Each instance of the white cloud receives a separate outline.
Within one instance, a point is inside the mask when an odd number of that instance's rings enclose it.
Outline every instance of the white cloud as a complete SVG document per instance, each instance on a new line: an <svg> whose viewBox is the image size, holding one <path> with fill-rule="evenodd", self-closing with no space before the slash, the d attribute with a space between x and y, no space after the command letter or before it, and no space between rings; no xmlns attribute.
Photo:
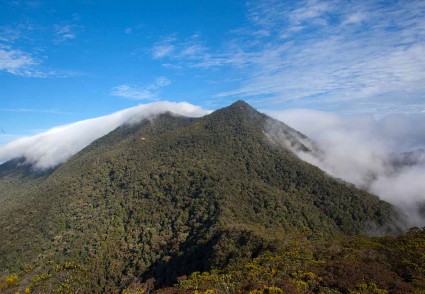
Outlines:
<svg viewBox="0 0 425 294"><path fill-rule="evenodd" d="M79 73L70 71L52 70L45 70L41 68L39 60L31 55L23 51L16 49L14 49L9 46L0 46L0 71L6 72L13 75L25 77L42 78L51 77L53 76L62 78L67 77L74 76Z"/></svg>
<svg viewBox="0 0 425 294"><path fill-rule="evenodd" d="M290 22L296 25L298 25L306 21L321 17L326 12L330 9L330 8L327 2L323 1L310 0L308 1L304 1L303 5L291 11L288 15Z"/></svg>
<svg viewBox="0 0 425 294"><path fill-rule="evenodd" d="M43 61L48 58L45 56L40 56L40 49L39 47L28 53L29 48L21 45L29 42L27 41L31 39L31 31L34 30L34 26L30 24L17 24L13 26L4 26L0 27L0 70L17 76L41 78L52 77L52 76L62 78L76 75L77 73L72 71L48 69L48 68L42 66ZM57 43L65 41L76 37L73 31L74 26L70 25L64 25L62 26L55 26L55 42ZM17 49L18 43L20 48L27 48L25 49ZM34 45L30 42L30 47Z"/></svg>
<svg viewBox="0 0 425 294"><path fill-rule="evenodd" d="M376 120L370 115L357 115L343 116L332 113L303 109L299 110L275 111L267 111L268 114L286 123L310 137L319 146L320 152L313 154L295 150L300 158L319 167L331 175L345 180L369 191L400 208L407 216L411 225L421 226L425 225L425 218L418 213L418 203L425 203L425 153L419 152L418 156L423 158L403 166L394 165L394 160L401 156L398 154L408 151L425 149L425 114L419 115L391 115Z"/></svg>
<svg viewBox="0 0 425 294"><path fill-rule="evenodd" d="M193 43L195 44L189 44L185 47L182 48L180 54L183 57L194 57L198 56L206 51L206 48L200 44L199 44Z"/></svg>
<svg viewBox="0 0 425 294"><path fill-rule="evenodd" d="M171 54L174 50L175 47L172 45L158 45L153 48L153 58L155 59L159 59Z"/></svg>
<svg viewBox="0 0 425 294"><path fill-rule="evenodd" d="M24 40L29 39L29 37L24 37L34 28L30 25L22 25L22 24L15 27L0 27L0 70L17 76L41 78L52 77L65 77L74 76L78 73L70 71L46 69L42 67L42 62L45 57L37 57L37 49L32 53L16 48L16 44ZM70 30L70 26L65 26L58 29L58 34L57 36L58 40L63 41L74 37L69 30Z"/></svg>
<svg viewBox="0 0 425 294"><path fill-rule="evenodd" d="M370 114L344 116L332 113L313 110L300 109L281 111L264 111L268 114L286 123L310 137L318 147L318 153L314 154L294 150L302 159L319 167L331 175L345 180L378 195L382 199L387 201L402 209L408 217L411 225L425 226L425 219L418 212L418 203L425 203L425 152L419 152L417 160L404 165L393 164L402 152L425 149L425 114L409 115L394 114L376 119ZM60 164L98 138L108 133L121 125L135 123L167 111L186 116L197 117L206 115L209 111L187 103L156 102L142 105L97 118L57 127L36 135L16 140L0 147L0 162L19 157L25 157L39 169L46 169ZM0 143L10 141L10 134L0 134ZM158 87L167 83L167 79L159 79L153 87Z"/></svg>
<svg viewBox="0 0 425 294"><path fill-rule="evenodd" d="M127 26L124 30L125 34L129 35L135 33L136 33L145 27L144 26L143 24L136 24L136 25L128 27Z"/></svg>
<svg viewBox="0 0 425 294"><path fill-rule="evenodd" d="M170 80L165 77L160 77L155 80L155 83L148 87L149 89L154 90L168 85L172 82Z"/></svg>
<svg viewBox="0 0 425 294"><path fill-rule="evenodd" d="M367 20L367 15L363 12L354 12L346 17L346 18L341 24L342 26L347 25L355 25L360 24L365 21Z"/></svg>
<svg viewBox="0 0 425 294"><path fill-rule="evenodd" d="M55 25L55 33L56 37L55 42L58 43L64 42L68 40L70 40L76 38L76 36L75 29L73 25L66 24L64 25Z"/></svg>
<svg viewBox="0 0 425 294"><path fill-rule="evenodd" d="M155 95L149 90L145 88L140 88L132 86L126 85L121 85L114 87L111 92L111 95L121 97L134 99L141 100L151 100L155 99Z"/></svg>
<svg viewBox="0 0 425 294"><path fill-rule="evenodd" d="M222 70L240 81L227 86L228 80L221 80L226 88L215 96L232 100L242 98L258 106L269 104L282 104L290 100L295 107L316 106L325 109L342 111L345 107L355 105L357 113L374 109L376 113L382 112L381 106L391 105L395 111L408 112L412 110L412 105L421 105L425 94L425 1L394 1L390 3L375 1L360 1L354 2L334 0L318 1L314 0L290 1L266 0L264 1L248 1L248 17L249 21L225 36L222 42L208 47L208 43L199 35L195 38L158 43L161 47L156 47L154 58L168 56L166 67L171 68L192 68Z"/></svg>
<svg viewBox="0 0 425 294"><path fill-rule="evenodd" d="M305 41L303 47L293 43L275 44L261 52L258 58L251 59L253 70L249 71L241 86L233 90L219 93L217 97L234 96L256 99L259 95L263 98L262 103L273 103L290 100L308 99L324 104L328 104L344 101L366 101L373 102L377 105L388 102L397 103L402 106L417 102L418 98L425 94L425 42L419 41L406 45L398 44L402 41L397 38L393 40L383 40L386 36L376 36L372 33L359 33L358 38L348 39L342 32L325 38Z"/></svg>
<svg viewBox="0 0 425 294"><path fill-rule="evenodd" d="M14 75L25 76L37 76L41 73L39 73L32 68L37 64L37 61L30 55L22 51L13 49L9 47L4 46L0 48L0 71L4 71Z"/></svg>
<svg viewBox="0 0 425 294"><path fill-rule="evenodd" d="M121 97L134 99L141 100L157 100L158 91L159 89L168 85L172 82L165 77L160 77L155 80L155 82L147 86L143 87L138 86L122 85L113 88L110 95Z"/></svg>
<svg viewBox="0 0 425 294"><path fill-rule="evenodd" d="M152 49L153 55L152 53L153 59L161 59L167 56L172 63L163 63L162 66L173 69L179 69L186 67L209 69L222 67L226 65L232 65L236 66L247 63L249 56L240 51L238 53L234 52L210 52L210 49L206 47L198 34L195 34L179 42L178 43L176 38L170 37L164 39L154 45Z"/></svg>
<svg viewBox="0 0 425 294"><path fill-rule="evenodd" d="M20 38L22 34L21 29L18 25L18 27L5 26L1 26L0 29L0 42L12 43L13 42Z"/></svg>
<svg viewBox="0 0 425 294"><path fill-rule="evenodd" d="M152 49L152 57L155 59L161 59L170 55L174 52L175 48L175 47L172 42L177 41L175 37L167 37L162 40L154 45Z"/></svg>
<svg viewBox="0 0 425 294"><path fill-rule="evenodd" d="M60 114L64 114L67 112L64 112L59 109L40 109L22 108L2 108L1 107L0 112L10 112L37 113L41 113Z"/></svg>
<svg viewBox="0 0 425 294"><path fill-rule="evenodd" d="M168 111L180 115L194 117L202 116L210 112L188 103L157 102L148 104L141 105L114 113L110 115L78 122L53 128L43 133L32 136L19 139L0 147L0 163L15 158L24 157L30 162L34 164L36 168L44 169L53 167L63 162L98 138L103 136L110 132L119 126L125 124L132 124Z"/></svg>

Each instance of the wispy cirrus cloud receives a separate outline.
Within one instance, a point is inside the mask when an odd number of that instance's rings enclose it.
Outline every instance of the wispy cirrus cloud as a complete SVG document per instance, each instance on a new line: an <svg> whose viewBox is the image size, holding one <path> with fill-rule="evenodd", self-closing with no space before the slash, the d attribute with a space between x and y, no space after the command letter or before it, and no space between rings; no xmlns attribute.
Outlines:
<svg viewBox="0 0 425 294"><path fill-rule="evenodd" d="M54 26L55 34L55 43L61 43L76 38L75 26L68 24L64 24L62 25L56 25Z"/></svg>
<svg viewBox="0 0 425 294"><path fill-rule="evenodd" d="M60 24L44 25L33 22L30 18L5 25L0 26L0 72L5 72L16 76L41 78L52 77L58 77L63 78L80 74L75 71L68 70L54 69L47 65L50 43L45 41L49 38L53 44L57 45L76 38L78 32L82 27L78 25L79 15L74 13L71 20Z"/></svg>
<svg viewBox="0 0 425 294"><path fill-rule="evenodd" d="M28 77L42 77L44 74L38 68L40 61L37 57L21 49L17 49L15 44L18 40L23 38L23 33L31 30L31 25L16 24L16 26L9 25L0 27L0 72L5 72L12 75Z"/></svg>
<svg viewBox="0 0 425 294"><path fill-rule="evenodd" d="M130 35L134 33L138 33L141 29L143 29L145 25L142 23L140 23L133 26L130 26L125 28L124 31L125 34Z"/></svg>
<svg viewBox="0 0 425 294"><path fill-rule="evenodd" d="M10 43L16 40L21 37L21 30L18 28L11 26L1 26L0 29L0 42L5 42Z"/></svg>
<svg viewBox="0 0 425 294"><path fill-rule="evenodd" d="M48 58L45 54L41 55L44 50L37 46L34 49L32 34L36 26L40 31L40 27L34 25L30 23L20 24L18 23L13 26L0 26L0 72L4 72L15 76L39 78L54 77L58 77L62 78L76 75L80 73L73 71L48 68L45 63ZM74 25L56 25L53 27L54 33L54 41L56 44L75 38Z"/></svg>
<svg viewBox="0 0 425 294"><path fill-rule="evenodd" d="M60 109L40 109L22 108L2 108L1 107L0 112L7 112L26 113L40 113L59 114L68 114L68 112L61 111Z"/></svg>
<svg viewBox="0 0 425 294"><path fill-rule="evenodd" d="M166 44L174 49L163 55L158 55L156 59L167 57L167 67L233 70L233 75L238 77L241 82L217 93L216 98L232 100L242 98L258 106L276 104L290 103L294 107L312 107L337 111L353 107L360 113L374 108L377 112L388 111L387 105L392 105L393 111L409 112L413 110L420 113L425 90L425 1L369 1L347 2L336 0L317 1L313 0L295 1L248 1L247 23L236 29L218 46L207 47L200 36L186 40L173 40Z"/></svg>
<svg viewBox="0 0 425 294"><path fill-rule="evenodd" d="M32 0L28 1L14 0L11 1L2 1L6 3L5 4L18 7L18 6L33 9L38 8L42 6L44 2L40 1Z"/></svg>
<svg viewBox="0 0 425 294"><path fill-rule="evenodd" d="M145 86L141 86L127 85L125 84L117 86L113 88L110 94L113 96L115 96L133 99L140 100L147 100L151 101L158 100L158 95L159 89L168 85L172 82L165 77L158 77L152 84Z"/></svg>
<svg viewBox="0 0 425 294"><path fill-rule="evenodd" d="M27 53L20 50L14 49L8 46L0 46L0 70L14 75L23 76L32 76L36 77L42 74L34 68L38 63L37 59Z"/></svg>
<svg viewBox="0 0 425 294"><path fill-rule="evenodd" d="M205 45L200 34L194 34L186 38L180 40L175 37L166 38L153 46L152 50L154 59L163 61L165 59L170 62L161 64L165 67L177 69L187 68L204 69L215 69L227 66L234 67L240 67L248 63L251 57L256 52L245 52L239 47L230 46L223 50L213 50Z"/></svg>
<svg viewBox="0 0 425 294"><path fill-rule="evenodd" d="M25 77L38 78L56 77L63 78L77 75L78 73L73 71L69 71L49 69L43 68L41 65L42 62L36 57L24 51L7 46L2 46L0 43L0 72L3 72L17 76Z"/></svg>
<svg viewBox="0 0 425 294"><path fill-rule="evenodd" d="M173 36L169 37L164 38L160 41L155 44L152 49L152 57L155 59L160 59L169 56L174 52L175 48L173 44L173 42L177 39Z"/></svg>
<svg viewBox="0 0 425 294"><path fill-rule="evenodd" d="M275 37L263 39L265 44L257 51L258 59L252 59L252 69L238 88L219 93L217 97L244 97L256 103L279 103L284 101L303 100L308 103L315 102L326 104L350 102L374 102L376 106L382 103L398 104L400 111L406 105L406 112L410 103L417 104L425 93L425 29L425 4L421 1L413 1L407 2L397 1L390 5L376 2L360 2L355 4L338 1L304 1L289 5L283 5L273 0L259 4L251 3L252 20L258 27L268 31Z"/></svg>

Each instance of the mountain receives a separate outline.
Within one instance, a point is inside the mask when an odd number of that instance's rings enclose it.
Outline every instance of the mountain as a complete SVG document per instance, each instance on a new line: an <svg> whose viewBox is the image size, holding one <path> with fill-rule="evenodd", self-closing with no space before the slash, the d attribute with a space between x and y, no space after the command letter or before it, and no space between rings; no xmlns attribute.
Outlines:
<svg viewBox="0 0 425 294"><path fill-rule="evenodd" d="M242 100L200 118L189 118L166 113L132 125L124 125L94 142L60 166L52 170L37 172L22 158L0 165L0 278L23 269L25 278L19 287L52 287L52 282L47 286L41 282L57 277L51 273L72 270L66 280L84 284L85 293L116 293L136 282L156 278L156 286L173 285L179 276L229 265L236 260L248 260L267 251L276 252L288 235L303 232L314 238L332 239L337 236L377 232L386 233L399 232L394 222L399 217L393 207L374 196L329 176L319 169L299 159L290 149L314 150L314 146L307 137L284 124L258 112Z"/></svg>
<svg viewBox="0 0 425 294"><path fill-rule="evenodd" d="M394 170L401 169L405 167L407 167L421 164L424 165L425 163L425 150L423 149L419 149L408 152L406 152L394 154L393 153L390 159L390 163L392 167Z"/></svg>

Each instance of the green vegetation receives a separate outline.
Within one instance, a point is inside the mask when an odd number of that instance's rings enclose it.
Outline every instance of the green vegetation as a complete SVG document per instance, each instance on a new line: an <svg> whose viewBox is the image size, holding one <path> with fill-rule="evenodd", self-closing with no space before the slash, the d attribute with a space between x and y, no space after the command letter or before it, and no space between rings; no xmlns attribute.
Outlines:
<svg viewBox="0 0 425 294"><path fill-rule="evenodd" d="M72 262L57 263L50 261L43 265L43 271L40 271L40 268L38 264L29 265L24 268L17 274L7 276L2 280L0 280L0 292L17 293L76 293L80 291L87 291L88 280L87 271L83 265Z"/></svg>
<svg viewBox="0 0 425 294"><path fill-rule="evenodd" d="M341 238L332 241L314 240L307 238L305 234L289 234L277 253L268 252L248 261L235 263L222 269L204 273L195 272L190 275L179 278L179 283L175 285L175 290L178 294L179 289L185 289L195 293L347 293L373 293L377 294L392 293L424 293L425 289L424 279L425 275L425 230L414 229L403 235L396 238L388 237L375 238L364 236L357 236Z"/></svg>
<svg viewBox="0 0 425 294"><path fill-rule="evenodd" d="M395 238L391 237L376 238L364 236L343 237L332 240L322 240L314 239L309 232L297 233L288 233L276 252L264 252L260 256L249 259L237 259L224 268L201 273L196 271L187 276L180 276L174 288L158 289L156 293L320 293L423 293L425 289L425 273L424 269L425 259L425 229L412 229L406 234ZM22 289L21 293L64 293L89 292L86 269L82 266L71 262L59 264L49 262L46 272L34 275L35 265L26 268L17 275L11 275L0 281L0 290L14 293ZM134 282L121 292L123 293L148 293L154 290L155 280L151 279L144 283ZM25 288L20 286L21 282L24 286L30 277L30 284Z"/></svg>
<svg viewBox="0 0 425 294"><path fill-rule="evenodd" d="M76 268L67 291L81 287L80 291L92 293L115 293L123 291L150 291L155 278L155 288L176 284L178 277L197 272L208 272L229 287L242 287L239 283L228 285L231 268L251 263L253 272L275 258L281 276L265 271L263 279L255 282L267 287L255 290L273 294L280 287L272 281L282 279L295 285L293 289L312 288L317 278L326 275L311 269L319 266L323 258L316 257L318 253L331 254L314 248L320 240L338 239L345 235L372 232L391 233L399 230L390 224L397 215L391 206L376 197L330 177L317 168L302 161L289 151L270 141L263 131L270 118L259 113L242 101L198 119L179 117L168 114L130 126L123 126L96 141L55 170L34 174L27 166L13 162L1 166L0 181L0 279L20 272L29 264L33 268L23 276L19 275L19 292L34 286L34 279L39 277L40 287L59 287L62 275L57 276L52 265L69 263L85 266ZM422 266L402 263L397 268L407 268L401 273L395 272L404 279L413 279L409 284L419 288L422 282L419 278ZM356 292L375 288L372 281L365 284L359 282L346 288ZM327 271L336 275L347 260L337 259ZM304 259L293 264L283 265L289 256L284 254L300 254ZM407 246L415 247L416 242L406 238ZM301 251L294 251L293 242L298 242ZM287 236L298 234L303 237L298 240ZM418 257L412 253L412 262ZM281 129L289 128L281 123ZM328 287L320 281L320 287Z"/></svg>

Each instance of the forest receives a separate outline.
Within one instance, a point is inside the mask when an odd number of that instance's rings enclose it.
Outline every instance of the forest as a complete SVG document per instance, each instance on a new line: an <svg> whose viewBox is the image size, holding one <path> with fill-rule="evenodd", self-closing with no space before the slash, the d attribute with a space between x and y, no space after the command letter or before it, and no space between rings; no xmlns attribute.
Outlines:
<svg viewBox="0 0 425 294"><path fill-rule="evenodd" d="M275 121L284 144L265 133L265 127L272 119L240 101L201 118L193 119L167 113L137 124L123 126L96 141L56 169L35 172L22 158L0 165L0 288L3 293L149 293L155 291L170 293L402 293L423 291L424 231L418 228L402 234L406 228L402 217L394 207L372 195L338 179L332 178L316 167L301 160L284 145L288 144L309 150L303 143L304 136L282 123Z"/></svg>

